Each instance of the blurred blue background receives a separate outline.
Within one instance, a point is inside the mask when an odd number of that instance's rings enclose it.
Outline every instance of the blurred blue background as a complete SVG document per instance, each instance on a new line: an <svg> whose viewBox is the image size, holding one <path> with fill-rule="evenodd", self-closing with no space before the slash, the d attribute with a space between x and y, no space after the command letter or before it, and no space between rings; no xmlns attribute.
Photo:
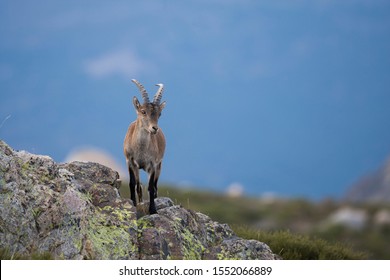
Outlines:
<svg viewBox="0 0 390 280"><path fill-rule="evenodd" d="M8 1L0 0L0 137L14 148L51 156L55 161L63 161L72 150L82 147L95 147L110 153L124 168L125 160L122 151L123 139L128 126L136 117L131 99L140 94L130 78L138 79L153 96L156 82L166 84L163 99L168 102L159 123L167 137L167 148L160 182L212 188L221 192L234 185L249 195L269 193L285 196L302 196L314 199L330 196L339 197L361 176L377 168L385 162L390 153L390 1L377 0L339 1L335 0L235 1L218 0L196 1Z"/></svg>

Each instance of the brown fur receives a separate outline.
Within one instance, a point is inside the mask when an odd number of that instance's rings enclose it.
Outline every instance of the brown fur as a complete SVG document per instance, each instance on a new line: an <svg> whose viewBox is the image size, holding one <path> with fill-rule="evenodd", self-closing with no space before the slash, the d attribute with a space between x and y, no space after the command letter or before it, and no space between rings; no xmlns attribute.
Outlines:
<svg viewBox="0 0 390 280"><path fill-rule="evenodd" d="M139 202L143 202L142 191L142 186L140 182L139 169L145 170L149 175L149 180L148 187L150 200L149 209L150 214L157 213L153 199L157 197L157 185L161 170L162 160L164 155L166 142L163 132L158 126L158 120L165 105L165 102L159 104L159 98L155 99L151 103L148 98L144 100L144 104L141 105L136 97L133 97L133 103L137 113L137 118L129 127L124 142L124 152L130 176L130 183L129 183L131 199L134 205L138 205L135 192L136 189ZM162 90L163 86L161 84L157 94L161 99ZM141 90L144 86L133 80Z"/></svg>

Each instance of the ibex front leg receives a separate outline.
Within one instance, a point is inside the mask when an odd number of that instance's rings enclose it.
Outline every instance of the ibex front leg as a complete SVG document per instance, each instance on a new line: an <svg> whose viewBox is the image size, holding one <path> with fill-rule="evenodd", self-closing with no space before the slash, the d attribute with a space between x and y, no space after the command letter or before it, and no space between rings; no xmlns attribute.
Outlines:
<svg viewBox="0 0 390 280"><path fill-rule="evenodd" d="M143 201L142 192L142 188L139 177L139 171L137 167L130 165L128 166L130 178L129 186L130 190L130 196L134 206L137 206L137 200L135 191L136 191L137 188L138 201L141 202Z"/></svg>
<svg viewBox="0 0 390 280"><path fill-rule="evenodd" d="M156 199L158 195L158 182L161 171L162 164L161 162L157 165L156 172L154 183L154 190L155 192L154 195Z"/></svg>
<svg viewBox="0 0 390 280"><path fill-rule="evenodd" d="M150 176L149 179L149 186L148 186L150 202L149 207L149 213L152 214L157 214L157 212L154 200L156 196L156 191L155 193L156 187L155 172L153 171Z"/></svg>

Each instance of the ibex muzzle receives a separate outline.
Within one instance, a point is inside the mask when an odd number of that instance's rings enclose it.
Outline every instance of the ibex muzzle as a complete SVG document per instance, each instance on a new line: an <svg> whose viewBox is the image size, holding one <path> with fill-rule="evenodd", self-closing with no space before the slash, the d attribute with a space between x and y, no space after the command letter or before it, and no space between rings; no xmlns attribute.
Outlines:
<svg viewBox="0 0 390 280"><path fill-rule="evenodd" d="M163 90L163 84L157 84L159 88L156 93L152 102L150 102L148 95L144 87L137 80L131 80L136 84L140 91L143 99L142 105L135 96L132 100L137 113L137 118L129 127L124 142L124 152L130 176L130 183L129 183L131 199L135 207L137 204L135 190L137 190L138 198L139 202L142 202L142 186L140 182L139 169L145 170L149 175L149 181L148 186L150 201L149 210L150 214L157 213L154 200L157 196L157 185L161 170L162 160L164 155L166 143L164 135L158 124L158 120L166 103L161 101Z"/></svg>

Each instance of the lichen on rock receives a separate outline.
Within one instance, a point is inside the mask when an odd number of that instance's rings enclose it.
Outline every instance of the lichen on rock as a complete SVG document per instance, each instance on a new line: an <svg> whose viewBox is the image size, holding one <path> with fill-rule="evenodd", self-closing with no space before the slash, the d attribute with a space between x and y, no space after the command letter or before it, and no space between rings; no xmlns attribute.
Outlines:
<svg viewBox="0 0 390 280"><path fill-rule="evenodd" d="M23 151L15 151L0 139L0 247L21 255L49 252L54 258L63 259L213 259L275 259L276 257L266 244L253 240L245 240L237 237L228 225L215 222L205 215L176 205L168 198L156 198L158 214L150 215L144 210L148 208L147 202L135 208L129 199L121 198L118 191L120 185L118 172L97 163L74 162L63 164L57 164L50 157L36 155Z"/></svg>

